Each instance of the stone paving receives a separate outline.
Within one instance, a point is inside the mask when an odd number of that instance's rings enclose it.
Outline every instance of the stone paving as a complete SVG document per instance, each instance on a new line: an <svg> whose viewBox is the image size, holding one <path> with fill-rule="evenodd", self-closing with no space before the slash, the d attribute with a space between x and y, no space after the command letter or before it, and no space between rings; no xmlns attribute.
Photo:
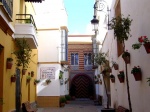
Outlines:
<svg viewBox="0 0 150 112"><path fill-rule="evenodd" d="M70 102L70 103L65 105L65 107L57 108L51 108L53 107L45 108L38 108L38 112L101 112L101 108L104 108L101 106L95 106L93 100L85 99L77 99Z"/></svg>

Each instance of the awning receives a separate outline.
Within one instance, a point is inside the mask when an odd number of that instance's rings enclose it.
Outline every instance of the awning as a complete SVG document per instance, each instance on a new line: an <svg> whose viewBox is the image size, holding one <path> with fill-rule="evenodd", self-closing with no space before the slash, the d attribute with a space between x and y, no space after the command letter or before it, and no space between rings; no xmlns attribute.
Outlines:
<svg viewBox="0 0 150 112"><path fill-rule="evenodd" d="M45 0L25 0L25 2L40 2L40 3Z"/></svg>

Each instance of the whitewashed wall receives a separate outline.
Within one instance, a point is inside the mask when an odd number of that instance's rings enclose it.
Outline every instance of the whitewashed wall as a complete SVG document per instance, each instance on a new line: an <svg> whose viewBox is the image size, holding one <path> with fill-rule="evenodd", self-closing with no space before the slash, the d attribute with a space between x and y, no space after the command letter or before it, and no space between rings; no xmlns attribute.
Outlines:
<svg viewBox="0 0 150 112"><path fill-rule="evenodd" d="M130 18L134 20L133 21L131 27L131 31L132 37L129 37L128 41L125 42L125 49L127 49L131 54L131 62L132 63L128 64L128 68L129 84L130 88L131 100L133 112L148 112L150 109L149 103L150 101L149 92L150 94L150 87L146 81L147 81L146 77L150 77L150 71L149 67L150 59L150 54L147 54L143 46L138 50L133 50L131 45L137 42L138 42L138 37L143 36L147 36L150 40L150 33L149 28L150 30L150 25L149 21L150 15L149 10L150 12L150 6L149 8L150 1L148 0L142 0L144 1L138 0L121 0L121 11L125 18L126 17L130 14ZM112 73L114 74L116 78L116 82L115 83L111 83L111 87L112 107L115 105L121 105L127 108L129 108L128 101L127 93L126 80L125 83L120 83L117 77L117 75L119 71L117 71L113 69ZM109 60L112 61L116 61L119 65L119 70L124 70L125 72L125 65L123 60L121 56L119 58L117 55L117 51L116 40L114 40L114 37L113 30L109 31L108 30L108 34L104 40L103 46L102 49L103 52L109 52ZM131 73L131 69L135 66L139 66L138 65L141 67L142 71L142 81L136 81ZM111 7L110 18L111 19L114 15L114 10L115 4L117 0L113 0ZM100 35L99 38L101 38Z"/></svg>
<svg viewBox="0 0 150 112"><path fill-rule="evenodd" d="M58 30L51 30L47 31L48 30L44 31L39 31L38 34L39 45L38 50L38 62L58 62L60 59L60 51L61 47L60 49L61 41L61 32Z"/></svg>

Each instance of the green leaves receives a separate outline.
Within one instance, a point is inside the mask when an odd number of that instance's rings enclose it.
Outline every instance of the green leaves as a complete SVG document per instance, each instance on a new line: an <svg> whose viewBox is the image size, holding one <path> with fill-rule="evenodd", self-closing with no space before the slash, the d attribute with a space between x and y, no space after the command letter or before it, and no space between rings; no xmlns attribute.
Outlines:
<svg viewBox="0 0 150 112"><path fill-rule="evenodd" d="M135 49L139 49L140 48L142 44L140 43L136 43L132 45L132 47L135 51Z"/></svg>
<svg viewBox="0 0 150 112"><path fill-rule="evenodd" d="M17 47L15 51L12 53L16 55L17 61L16 65L19 66L23 66L23 68L28 68L29 62L30 64L30 59L32 51L30 48L30 47L26 40L24 38L21 40L16 39L15 43L16 41L16 47Z"/></svg>
<svg viewBox="0 0 150 112"><path fill-rule="evenodd" d="M96 55L95 54L94 59L95 63L100 65L105 64L107 60L106 59L106 54L104 53L100 53Z"/></svg>
<svg viewBox="0 0 150 112"><path fill-rule="evenodd" d="M116 39L117 37L117 40L121 42L121 43L125 41L123 40L128 40L128 37L131 37L130 30L131 32L130 28L132 21L133 20L128 17L130 16L129 14L127 18L123 18L123 14L122 16L117 16L119 17L114 18L110 21L110 25L111 29L114 29L114 35Z"/></svg>

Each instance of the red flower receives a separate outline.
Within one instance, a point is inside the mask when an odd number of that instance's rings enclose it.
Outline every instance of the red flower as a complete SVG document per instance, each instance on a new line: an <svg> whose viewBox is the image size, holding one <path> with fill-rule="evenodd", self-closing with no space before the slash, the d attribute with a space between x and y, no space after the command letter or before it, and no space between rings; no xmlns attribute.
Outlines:
<svg viewBox="0 0 150 112"><path fill-rule="evenodd" d="M138 40L141 44L143 41L143 40L142 36L138 38Z"/></svg>

